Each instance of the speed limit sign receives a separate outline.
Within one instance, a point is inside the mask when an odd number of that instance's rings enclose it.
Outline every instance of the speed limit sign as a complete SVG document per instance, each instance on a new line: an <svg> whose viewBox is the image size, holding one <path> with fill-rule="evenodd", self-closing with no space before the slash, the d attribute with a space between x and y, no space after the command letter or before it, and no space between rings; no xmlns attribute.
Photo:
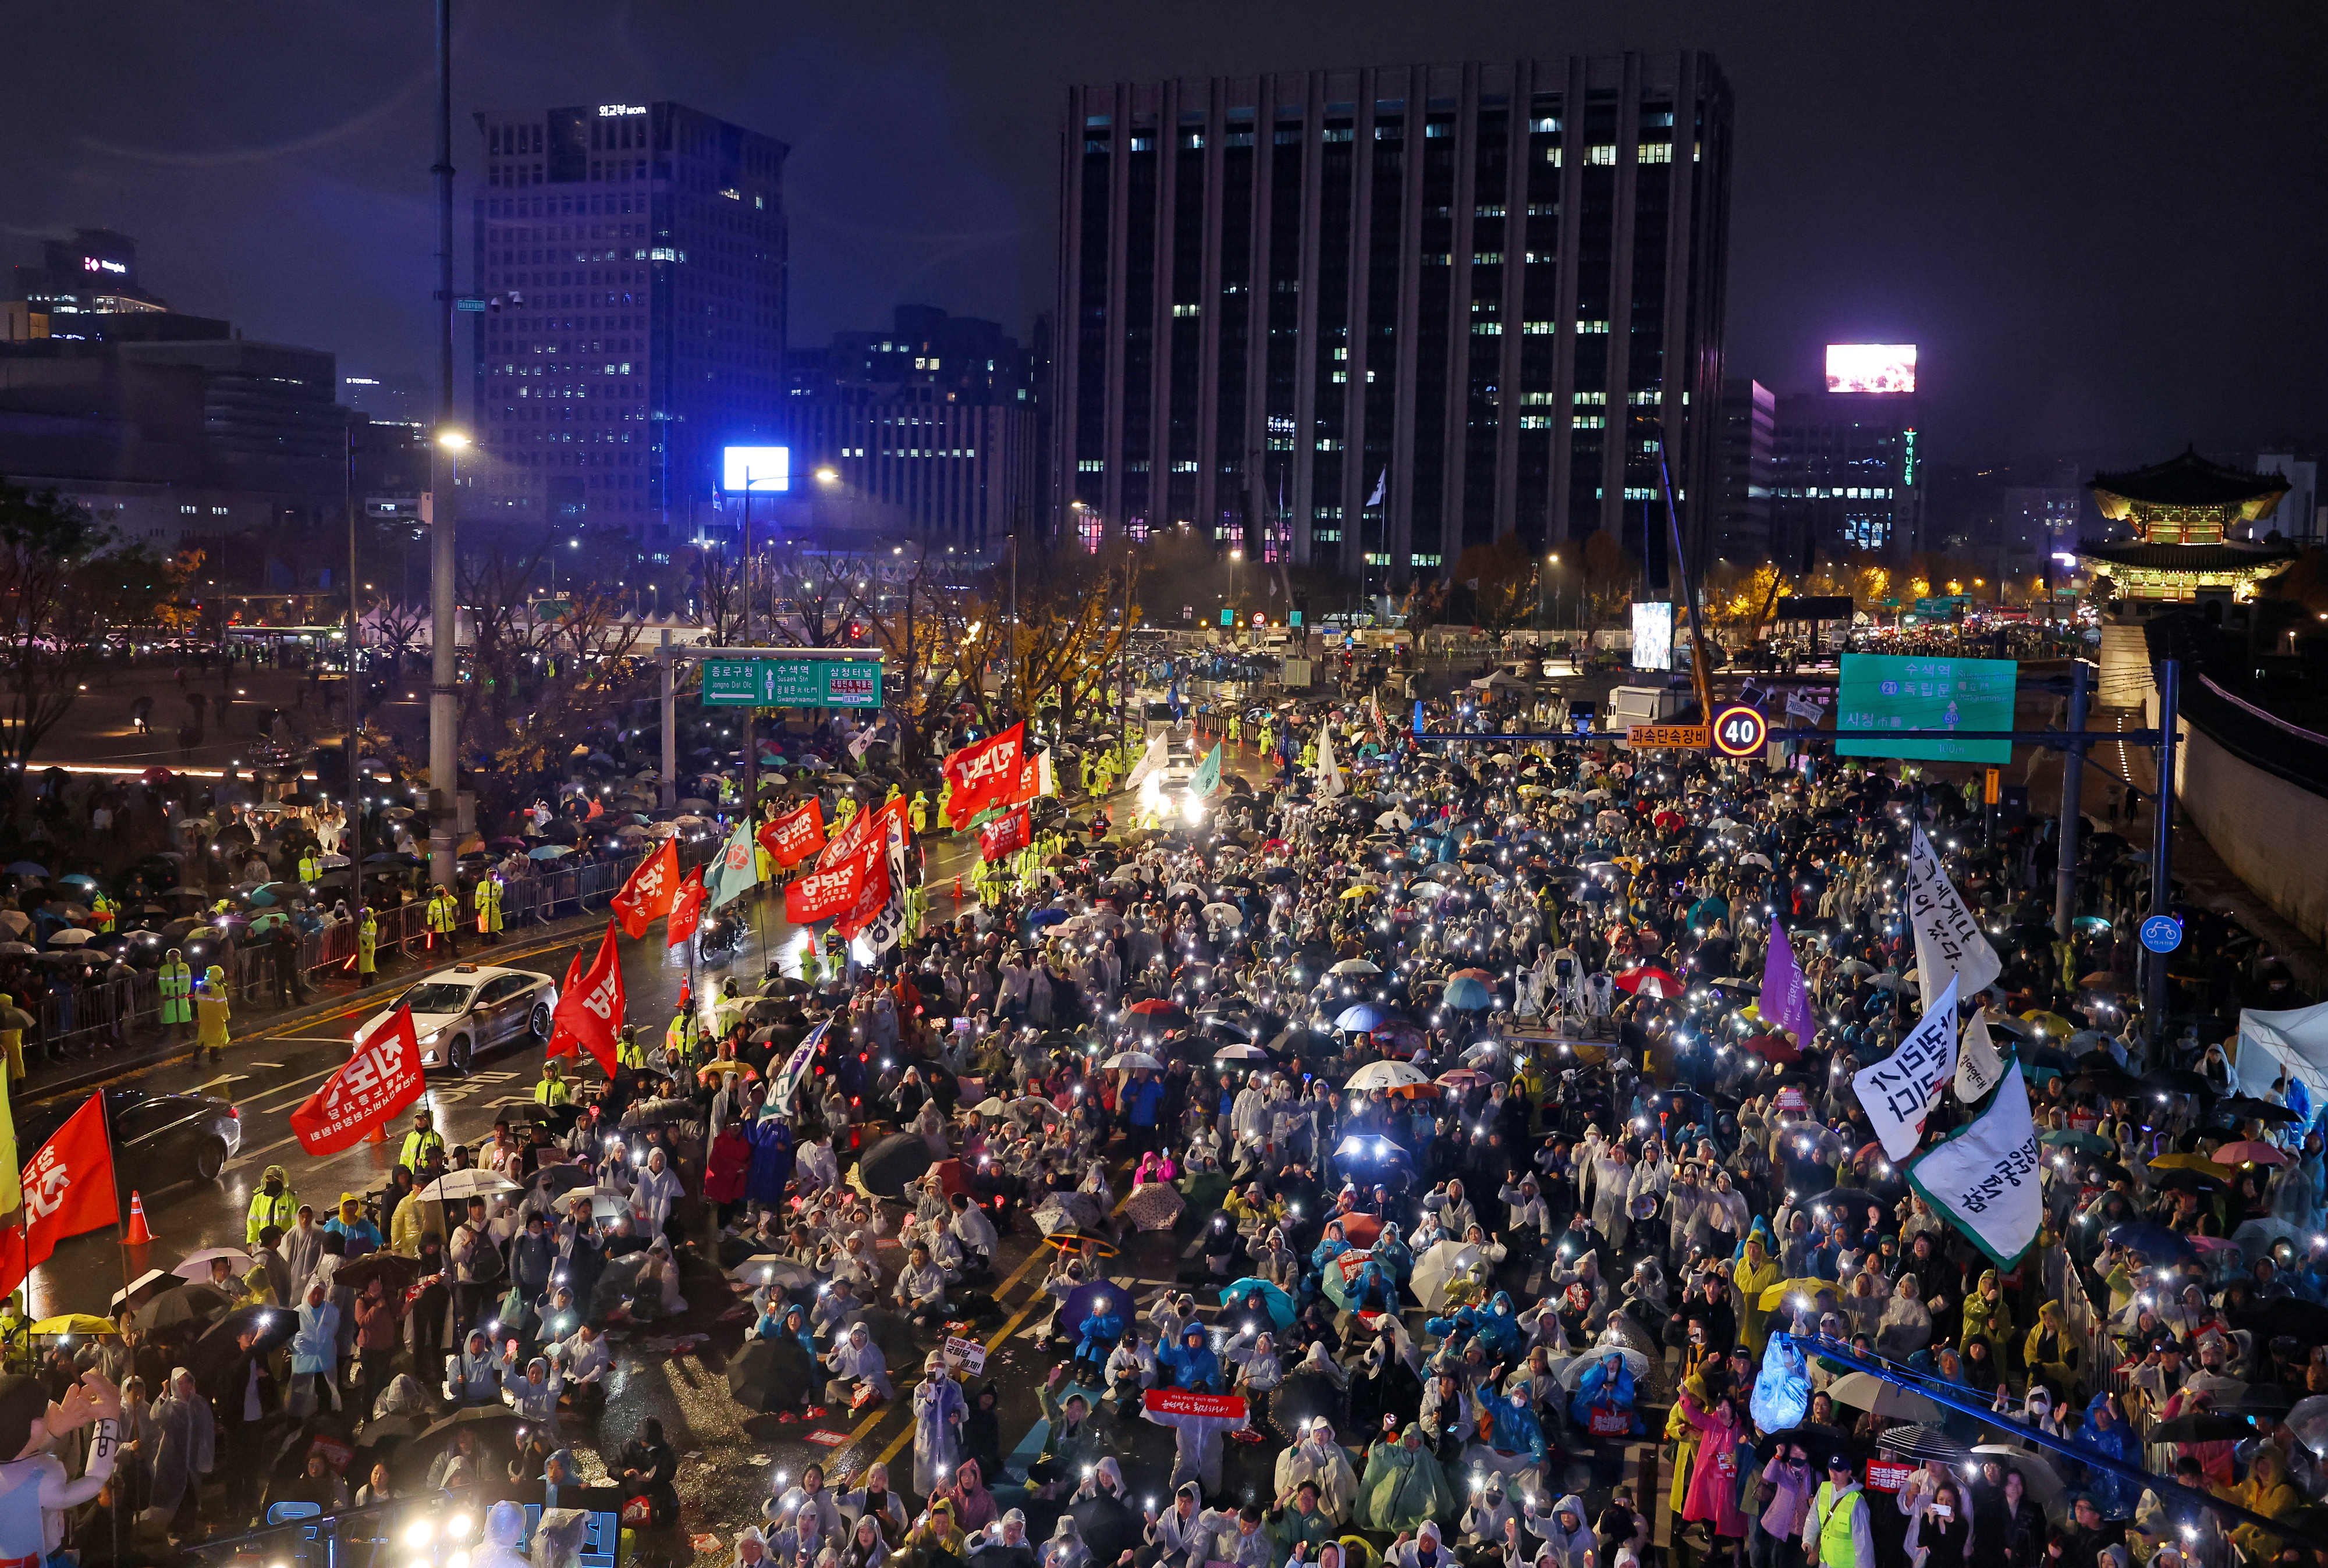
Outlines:
<svg viewBox="0 0 2328 1568"><path fill-rule="evenodd" d="M1716 750L1732 758L1747 758L1758 752L1764 747L1768 731L1766 721L1757 709L1744 705L1733 705L1719 712L1712 726L1712 741Z"/></svg>

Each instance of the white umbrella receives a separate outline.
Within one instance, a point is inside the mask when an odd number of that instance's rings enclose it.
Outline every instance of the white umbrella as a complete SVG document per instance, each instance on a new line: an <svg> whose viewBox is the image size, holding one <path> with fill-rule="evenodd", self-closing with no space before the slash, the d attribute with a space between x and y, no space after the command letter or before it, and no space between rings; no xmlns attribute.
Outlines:
<svg viewBox="0 0 2328 1568"><path fill-rule="evenodd" d="M1766 869L1772 869L1772 863L1768 856L1759 852L1749 852L1740 856L1741 863L1757 864Z"/></svg>
<svg viewBox="0 0 2328 1568"><path fill-rule="evenodd" d="M1455 1241L1442 1240L1433 1245L1414 1265L1410 1283L1419 1301L1426 1309L1435 1312L1444 1309L1449 1286L1458 1273L1480 1262L1479 1249Z"/></svg>
<svg viewBox="0 0 2328 1568"><path fill-rule="evenodd" d="M2301 1442L2316 1455L2328 1458L2328 1395L2314 1395L2296 1402L2286 1418L2286 1423Z"/></svg>
<svg viewBox="0 0 2328 1568"><path fill-rule="evenodd" d="M464 1200L469 1198L518 1190L518 1184L492 1171L482 1168L471 1168L451 1172L422 1187L416 1195L418 1199L443 1201Z"/></svg>
<svg viewBox="0 0 2328 1568"><path fill-rule="evenodd" d="M1586 1372L1612 1355L1620 1357L1637 1379L1646 1376L1648 1368L1648 1359L1643 1352L1630 1347L1614 1343L1603 1343L1588 1348L1562 1367L1556 1377L1562 1386L1572 1389L1578 1386Z"/></svg>
<svg viewBox="0 0 2328 1568"><path fill-rule="evenodd" d="M93 939L95 933L88 929L77 928L62 928L52 932L48 939L52 947L73 947L86 943Z"/></svg>
<svg viewBox="0 0 2328 1568"><path fill-rule="evenodd" d="M1864 1372L1853 1372L1836 1379L1828 1391L1835 1403L1895 1420L1912 1422L1937 1422L1944 1416L1943 1409L1930 1399Z"/></svg>
<svg viewBox="0 0 2328 1568"><path fill-rule="evenodd" d="M2062 1480L2045 1457L2029 1449L2004 1443L1975 1444L1970 1451L1976 1460L1981 1456L1996 1456L2022 1474L2027 1492L2042 1507L2048 1507L2062 1489Z"/></svg>
<svg viewBox="0 0 2328 1568"><path fill-rule="evenodd" d="M1428 1084L1430 1080L1427 1075L1405 1061L1385 1060L1364 1065L1344 1085L1347 1090L1385 1089L1405 1086Z"/></svg>
<svg viewBox="0 0 2328 1568"><path fill-rule="evenodd" d="M245 1252L229 1247L213 1247L201 1250L183 1258L171 1272L189 1281L206 1281L210 1276L209 1264L213 1260L223 1258L229 1262L237 1276L246 1273L255 1265L255 1259Z"/></svg>
<svg viewBox="0 0 2328 1568"><path fill-rule="evenodd" d="M1391 810L1379 815L1375 820L1377 826L1403 830L1413 826L1412 819L1403 813L1396 810Z"/></svg>
<svg viewBox="0 0 2328 1568"><path fill-rule="evenodd" d="M812 1270L778 1254L763 1254L751 1256L728 1273L730 1279L748 1284L781 1284L786 1288L812 1286L817 1281Z"/></svg>
<svg viewBox="0 0 2328 1568"><path fill-rule="evenodd" d="M1837 966L1838 973L1855 978L1873 975L1875 972L1872 965L1858 959L1847 959Z"/></svg>
<svg viewBox="0 0 2328 1568"><path fill-rule="evenodd" d="M1265 1061L1269 1059L1267 1051L1256 1046L1242 1043L1235 1043L1225 1046L1216 1051L1214 1058L1215 1061Z"/></svg>
<svg viewBox="0 0 2328 1568"><path fill-rule="evenodd" d="M1354 957L1343 960L1332 966L1328 972L1335 975L1373 975L1383 973L1379 966L1368 960L1361 957Z"/></svg>
<svg viewBox="0 0 2328 1568"><path fill-rule="evenodd" d="M1740 824L1723 815L1713 819L1706 825L1711 830L1721 831L1737 827Z"/></svg>
<svg viewBox="0 0 2328 1568"><path fill-rule="evenodd" d="M1406 891L1411 898L1437 898L1445 894L1447 888L1436 882L1426 880L1410 883Z"/></svg>
<svg viewBox="0 0 2328 1568"><path fill-rule="evenodd" d="M1008 1108L999 1097L990 1096L972 1108L974 1113L981 1115L1000 1117L1007 1115Z"/></svg>
<svg viewBox="0 0 2328 1568"><path fill-rule="evenodd" d="M1142 1051L1122 1051L1111 1057L1103 1064L1105 1070L1141 1069L1161 1070L1164 1065L1156 1058Z"/></svg>
<svg viewBox="0 0 2328 1568"><path fill-rule="evenodd" d="M1244 918L1242 911L1235 907L1225 903L1212 903L1204 906L1201 911L1208 922L1229 927L1241 927Z"/></svg>

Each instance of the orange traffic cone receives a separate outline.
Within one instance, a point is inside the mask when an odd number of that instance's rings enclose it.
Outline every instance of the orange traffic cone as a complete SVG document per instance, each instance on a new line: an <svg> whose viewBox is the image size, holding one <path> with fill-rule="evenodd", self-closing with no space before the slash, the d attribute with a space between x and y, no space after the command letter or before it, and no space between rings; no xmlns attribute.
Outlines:
<svg viewBox="0 0 2328 1568"><path fill-rule="evenodd" d="M386 1143L383 1120L374 1123L364 1137L363 1141L377 1143Z"/></svg>
<svg viewBox="0 0 2328 1568"><path fill-rule="evenodd" d="M953 879L953 899L958 904L963 901L963 877L958 873Z"/></svg>
<svg viewBox="0 0 2328 1568"><path fill-rule="evenodd" d="M136 1246L150 1245L155 1238L147 1225L140 1193L133 1189L130 1203L127 1227L125 1239L126 1245Z"/></svg>

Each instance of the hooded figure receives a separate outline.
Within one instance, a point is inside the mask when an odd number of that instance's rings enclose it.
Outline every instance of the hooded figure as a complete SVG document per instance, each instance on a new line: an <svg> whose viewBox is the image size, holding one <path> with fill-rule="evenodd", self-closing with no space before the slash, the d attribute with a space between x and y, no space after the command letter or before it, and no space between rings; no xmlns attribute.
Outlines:
<svg viewBox="0 0 2328 1568"><path fill-rule="evenodd" d="M1337 1441L1332 1426L1322 1418L1311 1422L1296 1443L1280 1452L1275 1468L1274 1481L1277 1495L1286 1498L1305 1483L1317 1487L1319 1508L1338 1529L1347 1524L1357 1502L1357 1478L1347 1451Z"/></svg>
<svg viewBox="0 0 2328 1568"><path fill-rule="evenodd" d="M1360 1483L1356 1516L1360 1526L1370 1531L1395 1532L1417 1529L1426 1523L1452 1514L1456 1504L1443 1470L1418 1424L1409 1424L1396 1440L1386 1434L1373 1443Z"/></svg>
<svg viewBox="0 0 2328 1568"><path fill-rule="evenodd" d="M1529 1509L1525 1518L1526 1527L1544 1543L1535 1556L1540 1568L1586 1568L1588 1555L1595 1553L1596 1545L1581 1497L1571 1493L1561 1498L1548 1515L1539 1515Z"/></svg>
<svg viewBox="0 0 2328 1568"><path fill-rule="evenodd" d="M976 1459L964 1459L957 1468L953 1483L938 1494L950 1499L954 1507L956 1522L968 1533L982 1530L997 1519L998 1511L992 1494L983 1486L981 1468ZM1102 1466L1112 1465L1113 1460L1102 1461Z"/></svg>
<svg viewBox="0 0 2328 1568"><path fill-rule="evenodd" d="M1057 1518L1052 1536L1042 1544L1038 1559L1042 1568L1091 1568L1093 1558L1091 1551L1083 1540L1074 1515L1070 1512L1062 1512Z"/></svg>
<svg viewBox="0 0 2328 1568"><path fill-rule="evenodd" d="M1898 1280L1891 1299L1884 1306L1875 1333L1875 1348L1881 1354L1901 1361L1929 1345L1933 1332L1930 1314L1921 1298L1920 1283L1914 1274L1904 1274Z"/></svg>
<svg viewBox="0 0 2328 1568"><path fill-rule="evenodd" d="M1499 1454L1525 1456L1531 1468L1542 1465L1547 1451L1546 1441L1525 1385L1492 1400L1490 1443Z"/></svg>
<svg viewBox="0 0 2328 1568"><path fill-rule="evenodd" d="M494 1503L486 1512L483 1542L471 1557L473 1568L530 1568L527 1557L521 1545L526 1532L525 1510L516 1502L505 1499Z"/></svg>
<svg viewBox="0 0 2328 1568"><path fill-rule="evenodd" d="M871 1338L868 1326L861 1321L850 1326L847 1335L834 1345L825 1359L835 1374L828 1396L835 1399L855 1396L887 1399L895 1396L884 1355ZM860 1386L851 1391L847 1386L853 1383Z"/></svg>
<svg viewBox="0 0 2328 1568"><path fill-rule="evenodd" d="M472 1329L461 1351L446 1358L444 1397L465 1405L498 1404L500 1400L500 1362L485 1330Z"/></svg>
<svg viewBox="0 0 2328 1568"><path fill-rule="evenodd" d="M961 1461L960 1432L968 1409L959 1384L952 1377L942 1352L932 1351L925 1362L925 1377L914 1390L914 1487L925 1496L934 1495L953 1478Z"/></svg>
<svg viewBox="0 0 2328 1568"><path fill-rule="evenodd" d="M155 1524L164 1523L174 1515L182 1499L215 1465L215 1423L209 1403L201 1394L192 1374L184 1366L173 1368L163 1395L151 1405L147 1418L156 1435L146 1518Z"/></svg>
<svg viewBox="0 0 2328 1568"><path fill-rule="evenodd" d="M2108 1394L2098 1394L2087 1405L2085 1420L2070 1437L2074 1445L2130 1464L2138 1462L2139 1448L2131 1426L2111 1414ZM2106 1520L2131 1518L2136 1500L2134 1488L2108 1471L2095 1469L2090 1475L2088 1489Z"/></svg>
<svg viewBox="0 0 2328 1568"><path fill-rule="evenodd" d="M504 1380L502 1398L527 1424L547 1428L554 1441L558 1436L558 1406L563 1389L563 1377L546 1358L537 1356L529 1360L523 1377Z"/></svg>
<svg viewBox="0 0 2328 1568"><path fill-rule="evenodd" d="M1229 1432L1244 1427L1244 1418L1161 1412L1143 1406L1141 1416L1149 1423L1174 1429L1176 1435L1175 1462L1169 1483L1177 1489L1187 1481L1197 1481L1207 1493L1220 1489L1224 1436ZM1201 1337L1202 1330L1191 1330L1187 1332Z"/></svg>
<svg viewBox="0 0 2328 1568"><path fill-rule="evenodd" d="M1201 1325L1190 1324L1181 1329L1173 1346L1159 1354L1159 1367L1172 1373L1173 1386L1183 1389L1221 1392L1225 1385L1218 1358L1209 1346L1206 1332Z"/></svg>
<svg viewBox="0 0 2328 1568"><path fill-rule="evenodd" d="M1570 1405L1570 1414L1579 1426L1593 1436L1643 1435L1646 1430L1635 1407L1635 1381L1628 1360L1612 1350L1583 1371Z"/></svg>

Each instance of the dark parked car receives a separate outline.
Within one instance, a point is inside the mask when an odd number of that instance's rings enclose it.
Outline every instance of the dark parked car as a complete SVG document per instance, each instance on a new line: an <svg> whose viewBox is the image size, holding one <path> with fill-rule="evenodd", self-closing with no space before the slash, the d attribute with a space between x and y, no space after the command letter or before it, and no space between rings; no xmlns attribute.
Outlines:
<svg viewBox="0 0 2328 1568"><path fill-rule="evenodd" d="M242 1143L242 1127L237 1109L227 1101L204 1095L151 1093L133 1087L106 1090L106 1105L117 1171L125 1172L124 1186L143 1185L148 1190L176 1181L214 1181ZM69 1096L21 1109L17 1114L17 1137L21 1156L27 1161L87 1101L82 1096Z"/></svg>

